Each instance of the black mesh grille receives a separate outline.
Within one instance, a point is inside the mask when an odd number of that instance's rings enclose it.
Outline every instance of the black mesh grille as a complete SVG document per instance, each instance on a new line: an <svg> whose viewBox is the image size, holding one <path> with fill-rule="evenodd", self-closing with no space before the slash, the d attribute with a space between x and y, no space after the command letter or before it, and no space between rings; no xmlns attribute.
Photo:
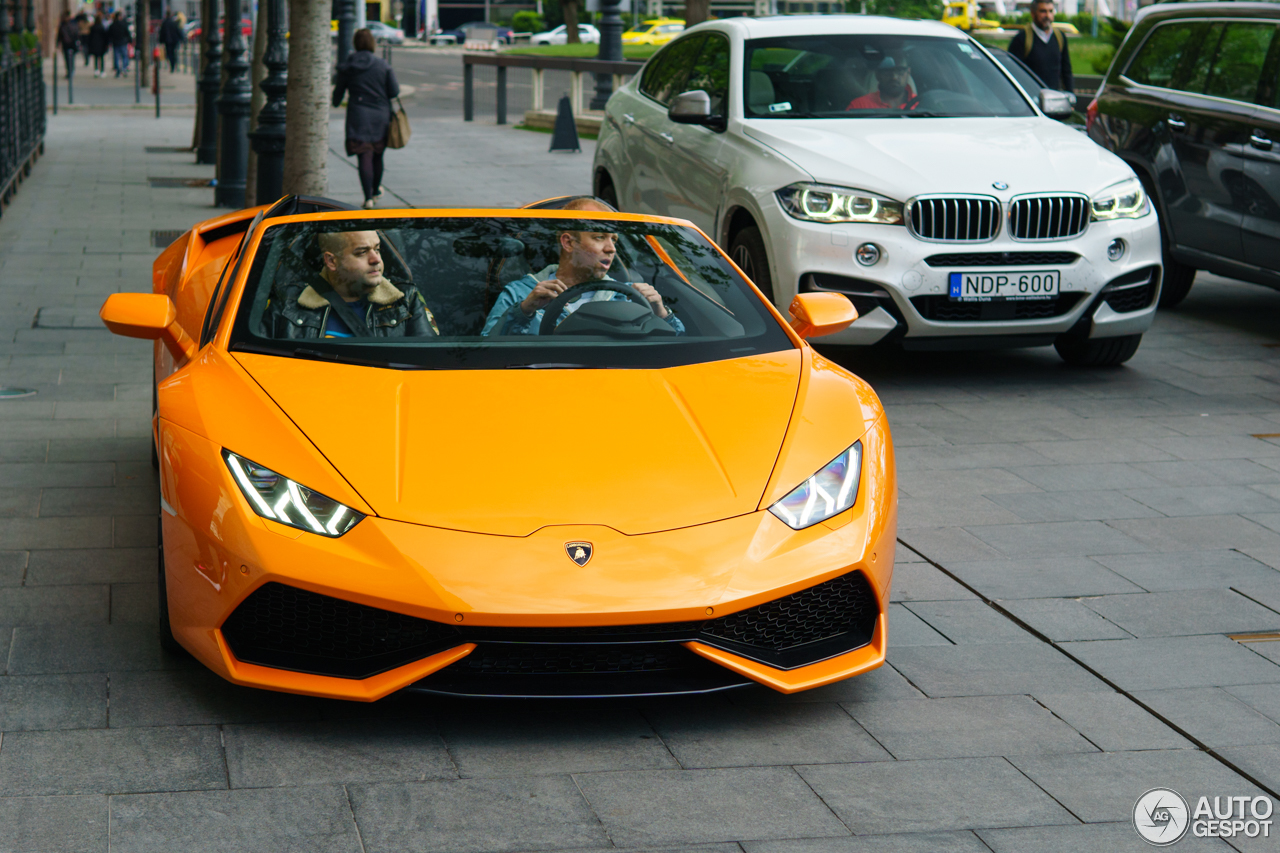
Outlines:
<svg viewBox="0 0 1280 853"><path fill-rule="evenodd" d="M788 666L810 663L829 655L813 649L819 644L839 649L829 654L836 654L856 648L870 641L879 612L877 598L865 576L858 571L848 574L773 601L711 621L704 625L701 638L732 651L739 651L763 661Z"/></svg>
<svg viewBox="0 0 1280 853"><path fill-rule="evenodd" d="M1055 298L1037 300L974 302L951 301L945 294L911 297L911 302L925 319L941 322L989 322L1051 318L1069 313L1078 303L1084 294L1078 293L1064 293Z"/></svg>
<svg viewBox="0 0 1280 853"><path fill-rule="evenodd" d="M948 253L934 255L926 258L926 263L933 267L973 267L1006 266L1068 265L1075 262L1079 257L1076 253L1068 252L974 252L972 253Z"/></svg>
<svg viewBox="0 0 1280 853"><path fill-rule="evenodd" d="M1040 240L1063 239L1076 236L1084 231L1090 220L1089 200L1083 196L1045 196L1016 199L1010 207L1010 231L1013 238L1021 240Z"/></svg>
<svg viewBox="0 0 1280 853"><path fill-rule="evenodd" d="M933 241L975 242L992 239L1000 229L1000 205L996 199L983 197L919 198L909 205L909 224L912 231L921 238Z"/></svg>
<svg viewBox="0 0 1280 853"><path fill-rule="evenodd" d="M251 594L224 623L221 630L237 660L266 666L347 678L364 678L419 659L460 642L458 633L453 627L410 616L374 608L276 583L268 583Z"/></svg>
<svg viewBox="0 0 1280 853"><path fill-rule="evenodd" d="M1106 288L1105 301L1113 310L1120 313L1137 311L1149 307L1155 298L1155 294L1158 282L1154 268L1148 268L1124 275L1110 283Z"/></svg>

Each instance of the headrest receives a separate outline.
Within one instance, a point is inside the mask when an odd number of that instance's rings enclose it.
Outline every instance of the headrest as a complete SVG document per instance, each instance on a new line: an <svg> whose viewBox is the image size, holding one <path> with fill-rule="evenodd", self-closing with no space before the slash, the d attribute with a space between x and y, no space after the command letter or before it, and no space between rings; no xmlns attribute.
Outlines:
<svg viewBox="0 0 1280 853"><path fill-rule="evenodd" d="M771 80L767 74L761 71L751 71L750 76L750 98L749 105L753 111L766 111L768 106L774 102L774 90Z"/></svg>

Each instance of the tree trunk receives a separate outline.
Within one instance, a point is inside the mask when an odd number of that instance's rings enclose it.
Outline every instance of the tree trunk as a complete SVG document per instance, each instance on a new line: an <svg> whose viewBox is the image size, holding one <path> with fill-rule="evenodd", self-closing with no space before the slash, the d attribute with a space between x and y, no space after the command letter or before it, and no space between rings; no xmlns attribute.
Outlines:
<svg viewBox="0 0 1280 853"><path fill-rule="evenodd" d="M684 14L684 18L686 27L690 27L703 22L709 19L709 0L686 0L686 4Z"/></svg>
<svg viewBox="0 0 1280 853"><path fill-rule="evenodd" d="M250 131L256 130L258 125L258 115L265 102L265 94L260 86L267 73L263 60L266 48L267 10L270 0L263 0L259 3L257 19L255 23L251 65L251 98ZM256 200L257 176L257 152L251 144L248 159L246 178L246 187L245 208L269 202L273 199Z"/></svg>
<svg viewBox="0 0 1280 853"><path fill-rule="evenodd" d="M562 5L562 11L566 28L566 42L569 44L576 44L580 43L578 27L579 0L563 0Z"/></svg>
<svg viewBox="0 0 1280 853"><path fill-rule="evenodd" d="M287 143L284 158L283 190L287 194L325 195L328 191L327 168L330 98L330 5L313 0L289 0L289 24L290 28L286 120Z"/></svg>

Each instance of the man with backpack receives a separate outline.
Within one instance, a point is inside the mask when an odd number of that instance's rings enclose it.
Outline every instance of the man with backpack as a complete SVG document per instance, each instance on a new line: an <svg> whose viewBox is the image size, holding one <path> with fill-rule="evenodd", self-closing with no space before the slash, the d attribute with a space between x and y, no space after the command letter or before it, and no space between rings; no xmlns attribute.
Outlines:
<svg viewBox="0 0 1280 853"><path fill-rule="evenodd" d="M1027 25L1014 36L1008 47L1008 52L1019 58L1051 89L1069 92L1073 90L1073 77L1067 40L1062 31L1054 29L1054 0L1034 0L1031 6L1032 24Z"/></svg>

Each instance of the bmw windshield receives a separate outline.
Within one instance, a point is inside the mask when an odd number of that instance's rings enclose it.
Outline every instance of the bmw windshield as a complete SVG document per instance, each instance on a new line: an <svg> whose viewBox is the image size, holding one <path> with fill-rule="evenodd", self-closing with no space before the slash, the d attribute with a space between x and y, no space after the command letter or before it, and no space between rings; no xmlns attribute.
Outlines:
<svg viewBox="0 0 1280 853"><path fill-rule="evenodd" d="M793 348L790 338L733 266L695 229L671 224L607 218L484 217L320 218L266 225L238 308L229 349L403 369L452 369L665 367L740 357Z"/></svg>
<svg viewBox="0 0 1280 853"><path fill-rule="evenodd" d="M747 118L865 118L1008 117L1036 115L1034 109L995 63L966 39L878 35L822 35L751 40L746 43L744 85L744 108Z"/></svg>

